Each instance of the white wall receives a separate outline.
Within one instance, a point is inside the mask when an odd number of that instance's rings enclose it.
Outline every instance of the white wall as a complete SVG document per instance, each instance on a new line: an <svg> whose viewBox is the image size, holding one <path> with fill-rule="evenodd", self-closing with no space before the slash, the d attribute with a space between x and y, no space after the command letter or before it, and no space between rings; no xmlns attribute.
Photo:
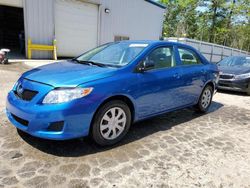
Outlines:
<svg viewBox="0 0 250 188"><path fill-rule="evenodd" d="M28 38L32 38L32 43L41 44L47 44L51 45L54 38L54 0L25 0L23 1L24 11L25 31L26 45L27 43ZM32 58L51 58L52 56L52 52L43 51L33 51L32 54Z"/></svg>
<svg viewBox="0 0 250 188"><path fill-rule="evenodd" d="M114 41L114 36L118 35L121 36L128 36L132 40L158 40L161 35L164 15L165 10L161 8L143 0L107 0L103 1L101 7L100 5L101 11L100 41L101 44L109 42ZM105 8L110 9L110 13L104 13Z"/></svg>
<svg viewBox="0 0 250 188"><path fill-rule="evenodd" d="M121 36L126 36L130 38L130 40L158 40L161 35L163 22L164 12L165 10L144 0L76 0L79 1L88 2L99 5L98 34L98 44L101 44L114 41L114 36L118 35ZM51 44L55 36L55 9L54 0L23 0L25 28L25 33L26 39L31 38L33 43L46 44ZM50 52L34 52L32 54L34 58L50 58L52 57ZM105 8L111 9L109 14L104 12ZM9 0L7 2L13 1L22 1L20 0ZM1 0L0 1L7 1L7 0Z"/></svg>

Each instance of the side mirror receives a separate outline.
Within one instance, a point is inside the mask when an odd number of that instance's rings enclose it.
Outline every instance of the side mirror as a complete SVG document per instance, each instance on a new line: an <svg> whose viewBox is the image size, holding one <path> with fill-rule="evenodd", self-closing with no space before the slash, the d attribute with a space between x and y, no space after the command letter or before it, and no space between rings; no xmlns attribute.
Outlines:
<svg viewBox="0 0 250 188"><path fill-rule="evenodd" d="M144 72L153 68L154 68L155 65L154 61L147 59L145 59L140 65L138 69L140 72Z"/></svg>

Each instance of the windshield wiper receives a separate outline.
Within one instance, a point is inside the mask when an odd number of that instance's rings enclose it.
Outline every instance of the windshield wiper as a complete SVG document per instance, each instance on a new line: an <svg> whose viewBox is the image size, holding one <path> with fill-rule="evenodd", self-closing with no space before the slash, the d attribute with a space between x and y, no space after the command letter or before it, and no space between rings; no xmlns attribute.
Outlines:
<svg viewBox="0 0 250 188"><path fill-rule="evenodd" d="M104 64L99 63L91 61L85 61L76 59L72 59L72 61L75 61L80 64L89 65L93 65L101 67L106 67L106 65Z"/></svg>
<svg viewBox="0 0 250 188"><path fill-rule="evenodd" d="M77 59L75 58L73 59L70 60L77 62L78 63L79 63L81 62Z"/></svg>
<svg viewBox="0 0 250 188"><path fill-rule="evenodd" d="M118 65L110 64L105 64L97 62L84 60L73 59L71 60L75 61L80 64L91 65L93 65L101 67L114 67L118 68L122 66Z"/></svg>
<svg viewBox="0 0 250 188"><path fill-rule="evenodd" d="M101 67L107 67L107 65L105 64L100 63L91 61L84 61L92 65L98 66Z"/></svg>

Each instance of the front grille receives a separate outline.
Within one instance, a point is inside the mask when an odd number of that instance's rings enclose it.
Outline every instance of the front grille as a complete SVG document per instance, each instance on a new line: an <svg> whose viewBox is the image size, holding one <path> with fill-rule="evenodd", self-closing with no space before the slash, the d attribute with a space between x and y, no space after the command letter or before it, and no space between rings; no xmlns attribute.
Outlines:
<svg viewBox="0 0 250 188"><path fill-rule="evenodd" d="M234 75L228 74L221 74L220 77L222 79L233 79L234 77Z"/></svg>
<svg viewBox="0 0 250 188"><path fill-rule="evenodd" d="M16 116L13 114L11 114L14 119L19 123L25 126L28 126L29 122L28 121Z"/></svg>
<svg viewBox="0 0 250 188"><path fill-rule="evenodd" d="M29 89L24 89L21 93L16 91L15 92L16 96L17 96L23 100L27 101L31 101L36 95L38 92L37 91L27 90Z"/></svg>
<svg viewBox="0 0 250 188"><path fill-rule="evenodd" d="M223 83L219 83L219 86L226 87L230 87L230 84Z"/></svg>

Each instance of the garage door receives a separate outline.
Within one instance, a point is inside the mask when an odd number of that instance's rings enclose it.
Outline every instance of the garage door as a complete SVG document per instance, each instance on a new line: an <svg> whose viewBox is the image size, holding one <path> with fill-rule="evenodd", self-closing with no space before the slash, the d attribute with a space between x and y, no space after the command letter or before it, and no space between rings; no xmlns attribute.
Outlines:
<svg viewBox="0 0 250 188"><path fill-rule="evenodd" d="M97 38L98 34L97 30L98 26L98 6L93 4L78 1L68 0L56 0L55 7L55 34L57 42L58 50L58 56L71 57L79 55L88 50L97 46Z"/></svg>

